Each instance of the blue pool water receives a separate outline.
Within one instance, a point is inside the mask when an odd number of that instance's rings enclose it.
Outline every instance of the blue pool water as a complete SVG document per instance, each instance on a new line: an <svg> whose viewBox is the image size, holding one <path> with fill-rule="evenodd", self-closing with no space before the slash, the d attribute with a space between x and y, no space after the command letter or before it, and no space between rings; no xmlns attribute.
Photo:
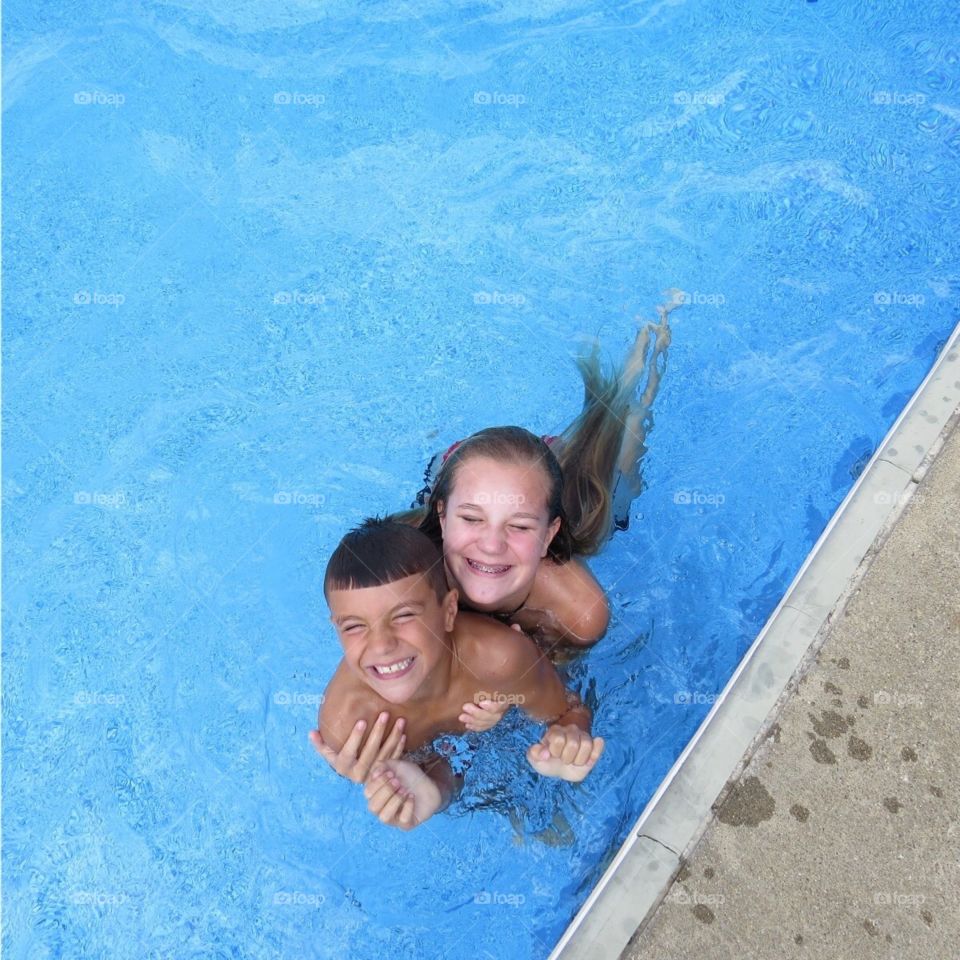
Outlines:
<svg viewBox="0 0 960 960"><path fill-rule="evenodd" d="M3 951L14 958L540 958L547 955L787 587L811 546L959 319L960 16L952 0L923 3L691 2L319 5L267 2L18 3L4 5ZM540 729L513 715L479 753L461 803L409 835L385 829L368 814L358 788L333 776L306 740L338 653L318 582L337 538L364 515L408 507L432 452L486 425L516 423L554 433L578 412L581 396L573 358L594 334L618 358L668 286L687 290L690 302L672 315L674 336L634 518L592 567L612 598L610 633L570 670L609 746L594 774L579 787L535 778L521 754Z"/></svg>

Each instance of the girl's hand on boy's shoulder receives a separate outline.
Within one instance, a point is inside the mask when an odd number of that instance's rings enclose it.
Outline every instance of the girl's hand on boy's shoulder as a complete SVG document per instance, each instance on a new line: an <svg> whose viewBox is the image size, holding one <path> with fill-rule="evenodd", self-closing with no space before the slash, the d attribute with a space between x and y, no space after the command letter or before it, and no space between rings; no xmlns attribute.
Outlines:
<svg viewBox="0 0 960 960"><path fill-rule="evenodd" d="M355 723L339 751L325 741L319 729L309 731L309 738L317 752L330 764L337 773L356 783L364 783L369 777L373 764L390 759L397 760L403 755L407 736L403 731L406 718L398 717L387 738L383 739L389 720L389 713L382 711L365 741L366 721L361 719Z"/></svg>
<svg viewBox="0 0 960 960"><path fill-rule="evenodd" d="M468 731L479 732L484 732L493 728L503 717L512 704L504 699L492 699L488 697L477 702L465 703L462 708L462 712L459 718Z"/></svg>
<svg viewBox="0 0 960 960"><path fill-rule="evenodd" d="M603 738L593 736L574 724L563 725L552 724L539 742L530 746L527 751L528 762L540 775L555 777L573 782L582 781L591 771L602 754L605 746Z"/></svg>

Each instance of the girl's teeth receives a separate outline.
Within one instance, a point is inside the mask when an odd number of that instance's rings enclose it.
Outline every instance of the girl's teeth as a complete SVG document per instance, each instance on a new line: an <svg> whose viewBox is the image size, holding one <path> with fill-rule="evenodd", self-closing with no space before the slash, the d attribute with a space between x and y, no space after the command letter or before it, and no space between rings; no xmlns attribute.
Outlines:
<svg viewBox="0 0 960 960"><path fill-rule="evenodd" d="M491 573L502 573L510 568L507 566L488 566L472 560L468 561L471 566L482 572Z"/></svg>
<svg viewBox="0 0 960 960"><path fill-rule="evenodd" d="M403 670L412 662L412 658L408 658L408 659L392 665L388 667L375 666L374 668L378 674L389 674L398 672Z"/></svg>

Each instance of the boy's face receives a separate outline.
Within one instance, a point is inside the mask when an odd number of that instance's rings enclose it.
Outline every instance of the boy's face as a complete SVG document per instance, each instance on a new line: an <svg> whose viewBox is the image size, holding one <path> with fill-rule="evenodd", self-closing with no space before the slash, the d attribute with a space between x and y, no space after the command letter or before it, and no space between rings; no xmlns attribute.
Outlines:
<svg viewBox="0 0 960 960"><path fill-rule="evenodd" d="M451 589L441 603L424 575L417 574L377 587L329 590L327 600L348 667L384 699L392 703L431 698L443 692L431 688L431 676L437 665L450 660L450 647L447 635L453 628L457 611L457 592Z"/></svg>

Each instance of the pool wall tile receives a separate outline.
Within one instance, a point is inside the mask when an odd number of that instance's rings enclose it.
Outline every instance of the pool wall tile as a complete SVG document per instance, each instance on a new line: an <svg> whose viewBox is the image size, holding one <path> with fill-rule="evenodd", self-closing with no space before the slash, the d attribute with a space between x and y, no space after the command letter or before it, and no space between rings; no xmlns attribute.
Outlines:
<svg viewBox="0 0 960 960"><path fill-rule="evenodd" d="M608 869L609 881L602 887L603 894L592 904L590 899L583 907L590 908L589 920L573 930L566 948L571 956L593 960L607 960L617 957L636 930L638 917L647 918L659 904L680 867L680 857L656 841L634 830ZM630 911L622 910L623 903L630 903ZM598 885L593 894L602 888Z"/></svg>
<svg viewBox="0 0 960 960"><path fill-rule="evenodd" d="M939 436L950 417L960 404L960 342L955 334L941 353L942 358L929 380L922 401L911 405L894 426L880 449L880 459L901 468L913 476Z"/></svg>

